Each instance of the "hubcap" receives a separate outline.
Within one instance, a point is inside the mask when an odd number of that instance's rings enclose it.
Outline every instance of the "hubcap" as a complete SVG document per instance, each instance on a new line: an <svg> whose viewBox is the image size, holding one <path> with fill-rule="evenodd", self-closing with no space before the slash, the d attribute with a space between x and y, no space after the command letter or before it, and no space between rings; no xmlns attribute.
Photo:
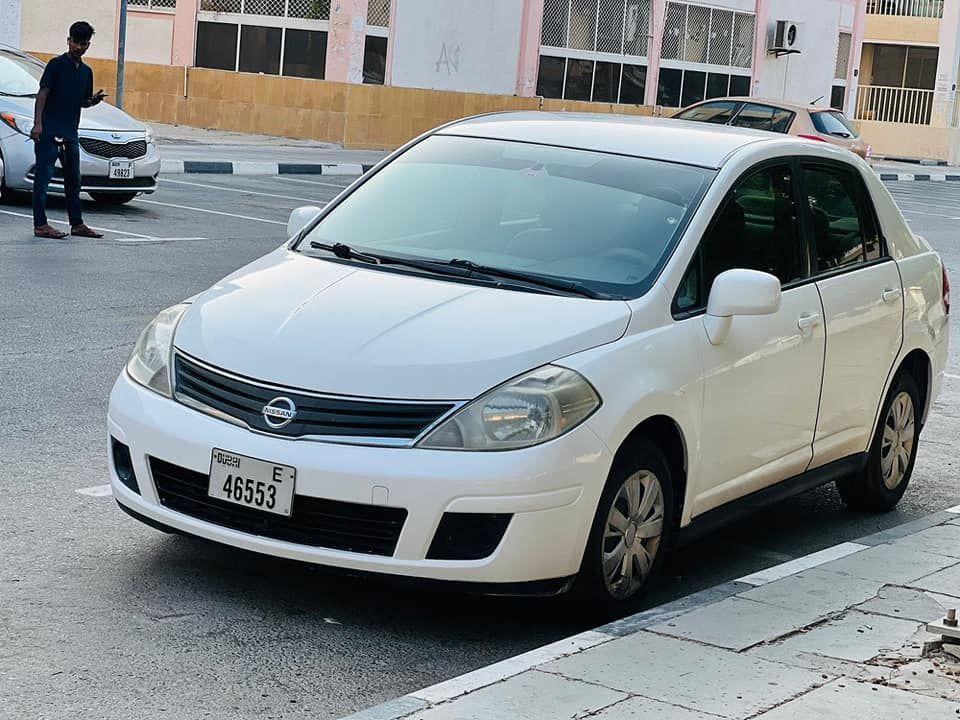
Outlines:
<svg viewBox="0 0 960 720"><path fill-rule="evenodd" d="M664 515L664 499L659 481L655 475L648 471L641 471L629 477L620 488L612 503L607 516L602 547L603 576L610 595L620 599L629 597L638 591L649 574L658 551L663 531Z"/></svg>
<svg viewBox="0 0 960 720"><path fill-rule="evenodd" d="M895 398L885 419L883 437L881 445L881 471L885 487L890 490L896 489L903 480L912 456L915 439L915 411L911 396L905 392L901 392Z"/></svg>

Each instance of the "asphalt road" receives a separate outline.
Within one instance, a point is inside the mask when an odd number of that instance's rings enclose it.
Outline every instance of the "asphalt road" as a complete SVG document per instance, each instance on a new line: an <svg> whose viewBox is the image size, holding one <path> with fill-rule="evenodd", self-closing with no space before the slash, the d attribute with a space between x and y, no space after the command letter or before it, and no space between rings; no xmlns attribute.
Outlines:
<svg viewBox="0 0 960 720"><path fill-rule="evenodd" d="M180 176L165 180L158 194L114 210L87 205L87 223L108 231L103 241L34 240L26 202L0 205L0 589L0 718L287 718L334 718L561 638L591 626L562 602L479 598L332 574L320 569L154 532L121 514L110 497L95 495L107 479L104 421L109 390L140 330L160 309L202 290L230 271L283 243L288 212L297 205L327 202L346 181L315 177L251 178ZM896 512L878 516L845 511L831 485L773 507L678 554L651 605L958 504L957 440L960 436L960 342L955 321L949 384L927 429L911 488ZM960 187L950 184L903 183L892 188L913 226L940 249L960 289ZM62 205L50 217L64 220Z"/></svg>

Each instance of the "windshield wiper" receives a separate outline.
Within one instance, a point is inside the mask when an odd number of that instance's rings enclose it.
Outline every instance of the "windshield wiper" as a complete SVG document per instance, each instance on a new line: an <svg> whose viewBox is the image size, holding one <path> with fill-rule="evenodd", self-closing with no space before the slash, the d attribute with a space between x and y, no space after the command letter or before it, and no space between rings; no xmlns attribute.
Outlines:
<svg viewBox="0 0 960 720"><path fill-rule="evenodd" d="M355 250L351 246L341 243L328 244L312 240L309 247L330 252L340 259L361 261L369 264L385 266L390 265L403 266L431 273L460 277L467 277L470 272L450 267L445 263L434 261L411 259Z"/></svg>
<svg viewBox="0 0 960 720"><path fill-rule="evenodd" d="M514 280L549 289L578 295L594 299L611 299L610 295L594 290L583 284L578 282L545 277L540 275L505 269L479 264L469 260L456 258L449 261L449 265L466 269L474 273Z"/></svg>
<svg viewBox="0 0 960 720"><path fill-rule="evenodd" d="M355 250L351 246L341 243L330 244L313 241L309 244L311 248L327 251L333 253L338 259L348 259L357 260L371 264L381 264L382 260L377 256Z"/></svg>

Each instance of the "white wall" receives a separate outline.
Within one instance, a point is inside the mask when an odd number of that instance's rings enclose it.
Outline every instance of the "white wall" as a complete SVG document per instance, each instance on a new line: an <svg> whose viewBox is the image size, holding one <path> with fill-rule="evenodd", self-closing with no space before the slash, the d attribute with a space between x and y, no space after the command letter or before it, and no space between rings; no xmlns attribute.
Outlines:
<svg viewBox="0 0 960 720"><path fill-rule="evenodd" d="M127 35L125 45L125 59L129 61L169 65L171 61L174 23L174 15L164 16L149 15L134 13L128 13L127 24Z"/></svg>
<svg viewBox="0 0 960 720"><path fill-rule="evenodd" d="M520 50L523 3L518 0L396 0L396 22L391 32L391 41L394 45L391 84L399 86L512 95L516 88Z"/></svg>
<svg viewBox="0 0 960 720"><path fill-rule="evenodd" d="M22 0L22 20L21 45L24 50L46 53L58 54L66 51L66 39L71 24L78 20L85 20L93 26L96 32L88 55L97 58L112 58L115 54L116 0Z"/></svg>
<svg viewBox="0 0 960 720"><path fill-rule="evenodd" d="M757 60L757 83L754 94L759 96L804 103L809 103L823 95L817 105L828 107L836 66L836 60L843 4L842 0L771 0L767 28L758 30L768 38L772 37L777 20L790 20L802 22L801 54L783 56L779 58L765 54ZM764 48L769 47L770 42L765 42Z"/></svg>
<svg viewBox="0 0 960 720"><path fill-rule="evenodd" d="M0 0L0 43L12 46L18 48L21 46L21 0Z"/></svg>

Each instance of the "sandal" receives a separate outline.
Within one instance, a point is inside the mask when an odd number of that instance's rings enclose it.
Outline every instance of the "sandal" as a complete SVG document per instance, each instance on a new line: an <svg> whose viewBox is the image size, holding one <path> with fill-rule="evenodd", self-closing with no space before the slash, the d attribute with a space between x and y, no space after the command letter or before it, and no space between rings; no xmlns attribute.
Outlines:
<svg viewBox="0 0 960 720"><path fill-rule="evenodd" d="M35 237L51 239L62 239L67 237L67 233L57 230L48 224L40 227L35 227L34 232Z"/></svg>
<svg viewBox="0 0 960 720"><path fill-rule="evenodd" d="M82 225L76 226L71 229L71 235L73 236L98 239L103 238L103 234L96 231L83 224Z"/></svg>

